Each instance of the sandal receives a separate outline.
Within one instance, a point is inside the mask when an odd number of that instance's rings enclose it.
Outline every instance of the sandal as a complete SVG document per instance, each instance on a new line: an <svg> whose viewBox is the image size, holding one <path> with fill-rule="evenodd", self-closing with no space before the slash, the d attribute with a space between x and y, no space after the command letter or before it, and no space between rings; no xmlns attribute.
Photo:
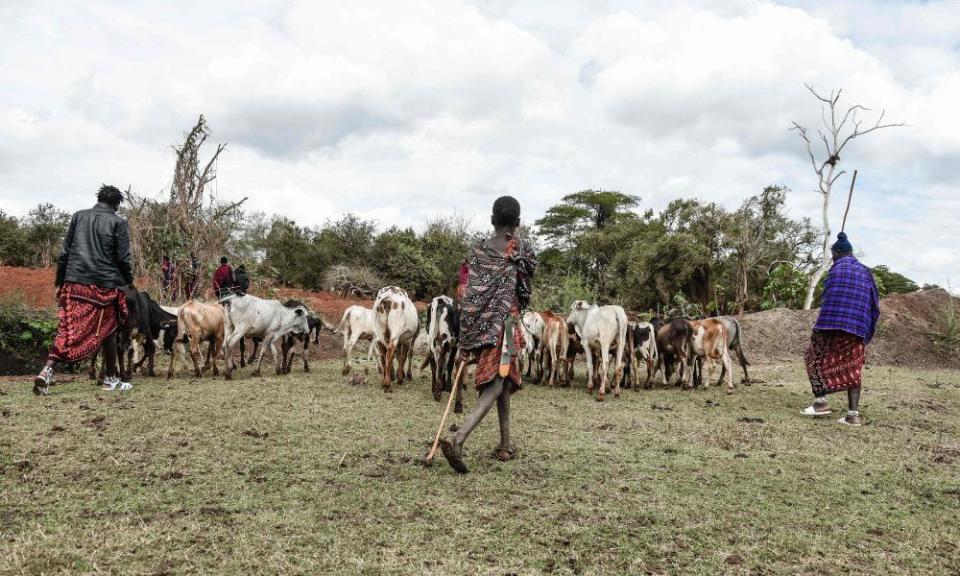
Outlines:
<svg viewBox="0 0 960 576"><path fill-rule="evenodd" d="M507 461L511 460L515 458L517 453L517 449L515 445L511 445L506 447L502 446L498 446L494 449L493 453L493 457L501 461Z"/></svg>
<svg viewBox="0 0 960 576"><path fill-rule="evenodd" d="M440 445L442 452L450 465L455 471L461 474L465 474L468 473L468 469L462 459L462 446L454 444L448 437L441 440Z"/></svg>
<svg viewBox="0 0 960 576"><path fill-rule="evenodd" d="M832 412L828 405L821 405L819 408L817 404L813 404L801 411L801 415L812 417L826 416L831 414Z"/></svg>

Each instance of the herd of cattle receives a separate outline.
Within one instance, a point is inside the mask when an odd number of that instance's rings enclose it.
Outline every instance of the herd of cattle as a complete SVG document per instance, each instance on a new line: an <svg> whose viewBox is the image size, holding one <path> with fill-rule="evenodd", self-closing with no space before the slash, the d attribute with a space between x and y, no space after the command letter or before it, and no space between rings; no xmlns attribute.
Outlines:
<svg viewBox="0 0 960 576"><path fill-rule="evenodd" d="M159 305L143 292L127 289L128 317L118 334L121 377L128 379L147 362L146 373L154 375L154 358L159 345L170 354L167 377L175 375L177 345L190 355L196 377L208 371L218 375L217 359L224 358L226 379L233 378L235 349L239 348L241 367L256 362L255 375L260 375L264 353L270 348L277 374L289 373L294 356L300 356L308 372L307 353L311 338L317 344L321 328L335 332L343 337L343 374L350 373L354 347L361 341L370 341L367 357L376 355L384 392L412 377L414 345L422 338L427 351L420 370L430 366L434 399L439 400L444 390L451 390L459 339L459 309L449 296L434 297L427 310L425 332L421 337L421 318L414 303L404 289L391 285L378 291L372 308L354 305L347 308L336 328L298 301L267 300L248 294L232 294L216 302L189 301L176 309ZM640 366L646 366L645 387L651 387L659 375L666 384L676 372L679 384L690 388L696 385L707 386L718 363L722 368L719 381L726 383L727 394L733 392L731 351L735 353L744 372L744 382L749 382L748 363L741 346L741 326L735 318L722 317L699 320L654 318L643 322L616 305L599 306L580 300L573 302L566 318L550 311L526 311L520 321L526 347L520 351L520 363L527 376L550 385L571 385L576 357L582 354L586 360L587 389L591 396L598 387L597 400L604 400L608 386L619 396L622 382L625 387L638 387ZM245 339L250 339L254 348L248 359L245 353ZM201 367L201 343L207 342L206 360ZM141 358L133 363L134 348L142 348Z"/></svg>

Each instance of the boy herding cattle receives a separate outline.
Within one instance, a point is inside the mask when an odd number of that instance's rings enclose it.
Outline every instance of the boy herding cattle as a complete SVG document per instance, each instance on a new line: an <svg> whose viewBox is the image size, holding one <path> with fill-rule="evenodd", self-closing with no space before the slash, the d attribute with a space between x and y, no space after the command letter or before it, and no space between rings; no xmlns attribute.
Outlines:
<svg viewBox="0 0 960 576"><path fill-rule="evenodd" d="M444 455L453 469L460 473L469 471L462 459L464 442L496 402L500 429L500 442L493 453L499 460L510 460L516 455L516 448L510 438L510 395L520 389L521 378L517 355L525 344L518 322L520 312L529 302L532 278L537 264L535 256L528 244L514 235L520 223L520 206L516 199L506 196L495 200L491 221L495 230L494 237L478 242L472 249L469 264L469 278L461 305L461 353L464 361L476 363L476 387L480 394L479 400L460 428L440 444Z"/></svg>

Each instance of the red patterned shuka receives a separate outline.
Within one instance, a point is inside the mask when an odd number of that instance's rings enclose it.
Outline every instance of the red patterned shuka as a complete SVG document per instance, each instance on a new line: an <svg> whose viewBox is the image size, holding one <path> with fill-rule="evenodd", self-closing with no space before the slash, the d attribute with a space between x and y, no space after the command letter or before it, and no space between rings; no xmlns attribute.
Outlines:
<svg viewBox="0 0 960 576"><path fill-rule="evenodd" d="M117 331L128 315L125 292L119 288L108 288L67 282L61 288L58 301L58 329L49 352L49 359L69 363L73 363L88 357L98 350L106 339Z"/></svg>
<svg viewBox="0 0 960 576"><path fill-rule="evenodd" d="M461 304L461 349L466 360L477 364L475 377L476 387L479 391L498 377L503 345L505 320L509 316L518 317L521 306L528 302L530 281L536 266L536 258L527 245L517 238L510 236L504 253L495 250L484 241L477 243L472 250L469 265L469 279ZM515 354L511 359L508 377L511 382L511 392L520 389L521 377L517 358ZM517 350L521 350L525 343L517 322L512 336Z"/></svg>
<svg viewBox="0 0 960 576"><path fill-rule="evenodd" d="M828 394L861 387L862 371L866 356L866 347L863 338L846 332L838 331L819 331L813 333L805 358L806 368L814 396L821 397Z"/></svg>

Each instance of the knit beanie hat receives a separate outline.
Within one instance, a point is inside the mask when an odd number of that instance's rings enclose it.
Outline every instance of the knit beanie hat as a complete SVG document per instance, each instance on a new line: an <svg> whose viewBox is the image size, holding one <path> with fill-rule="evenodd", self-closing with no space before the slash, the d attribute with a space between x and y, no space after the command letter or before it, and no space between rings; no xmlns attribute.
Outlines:
<svg viewBox="0 0 960 576"><path fill-rule="evenodd" d="M832 245L831 250L842 254L849 253L853 252L853 248L847 237L846 233L842 232L838 234L837 241Z"/></svg>

